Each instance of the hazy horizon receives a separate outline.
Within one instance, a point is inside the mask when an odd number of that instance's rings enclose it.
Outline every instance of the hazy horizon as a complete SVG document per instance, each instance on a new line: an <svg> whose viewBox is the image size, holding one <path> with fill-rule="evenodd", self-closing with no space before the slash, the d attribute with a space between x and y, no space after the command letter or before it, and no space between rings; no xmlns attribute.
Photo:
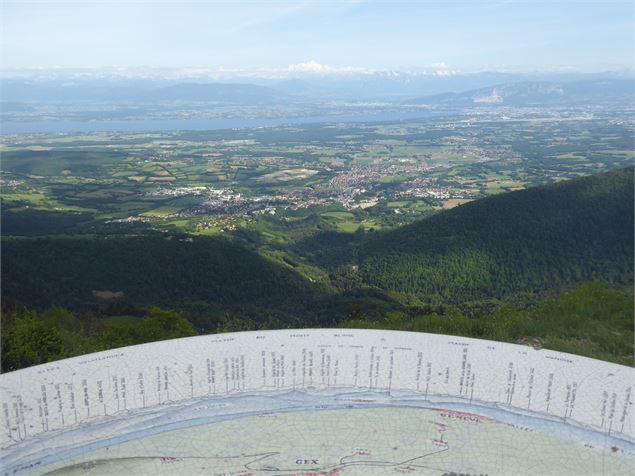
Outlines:
<svg viewBox="0 0 635 476"><path fill-rule="evenodd" d="M370 68L362 67L338 68L310 59L303 63L291 64L283 68L254 68L250 69L213 67L198 65L188 65L180 67L165 67L147 66L125 67L110 66L86 68L78 67L51 67L5 68L0 72L0 77L35 77L46 73L50 78L59 77L107 77L159 79L206 77L210 79L237 79L242 78L279 79L309 77L319 78L355 76L386 75L403 75L439 77L463 76L485 74L504 74L521 76L542 75L606 75L629 76L635 75L635 68L630 66L622 68L604 69L600 68L586 70L567 67L553 68L537 68L515 69L511 68L455 69L443 64L411 66L392 69L386 68Z"/></svg>

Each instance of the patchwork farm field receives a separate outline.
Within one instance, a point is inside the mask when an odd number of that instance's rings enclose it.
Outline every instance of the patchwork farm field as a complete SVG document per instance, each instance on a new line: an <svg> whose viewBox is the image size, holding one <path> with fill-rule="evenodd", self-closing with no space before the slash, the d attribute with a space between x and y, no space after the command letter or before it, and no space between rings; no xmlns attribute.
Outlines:
<svg viewBox="0 0 635 476"><path fill-rule="evenodd" d="M3 136L1 152L3 231L6 235L56 234L60 231L118 233L128 230L167 230L207 235L248 229L289 234L289 228L308 227L307 216L319 217L320 227L347 232L398 226L483 197L624 167L633 162L632 125L621 117L542 119L506 121L467 115L460 120L439 118L400 123L324 124L206 132L110 133Z"/></svg>

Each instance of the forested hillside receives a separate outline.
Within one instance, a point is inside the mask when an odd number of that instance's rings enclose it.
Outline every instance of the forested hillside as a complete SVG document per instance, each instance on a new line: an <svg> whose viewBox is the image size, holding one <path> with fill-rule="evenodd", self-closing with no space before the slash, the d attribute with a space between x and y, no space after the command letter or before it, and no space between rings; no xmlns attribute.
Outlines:
<svg viewBox="0 0 635 476"><path fill-rule="evenodd" d="M361 311L361 307L339 322L339 327L387 329L447 334L490 339L558 350L629 365L633 365L633 291L631 287L615 288L597 282L578 286L572 290L541 299L529 306L525 304L491 303L490 309L461 309L455 306L405 307L386 312L378 319L368 319ZM119 310L119 315L97 315L90 312L72 312L56 306L41 312L6 305L2 314L2 371L8 371L87 353L118 347L194 335L196 331L180 313L153 307L148 308L132 307ZM271 328L268 324L237 318L221 320L215 332L223 332Z"/></svg>
<svg viewBox="0 0 635 476"><path fill-rule="evenodd" d="M61 235L2 238L3 352L13 368L98 349L198 333L259 329L329 326L380 327L448 333L511 341L540 337L544 346L627 363L632 359L633 215L633 167L557 184L498 195L466 204L406 226L386 231L348 233L322 232L297 242L259 250L268 243L237 232L232 239L155 233L134 235ZM171 317L153 306L176 311ZM601 330L584 333L590 326ZM548 301L561 293L560 301ZM312 269L315 280L304 271Z"/></svg>
<svg viewBox="0 0 635 476"><path fill-rule="evenodd" d="M425 302L457 302L486 298L504 298L515 294L540 292L597 278L613 284L633 283L633 167L613 172L491 197L473 202L404 227L387 232L352 236L331 233L315 237L299 245L297 249L318 264L330 268L341 280L363 284L416 297Z"/></svg>
<svg viewBox="0 0 635 476"><path fill-rule="evenodd" d="M3 300L41 309L56 305L73 309L112 306L122 302L146 305L158 305L185 310L194 318L201 314L204 322L196 322L210 331L230 309L238 315L265 322L269 317L283 324L308 324L298 319L315 306L315 302L325 292L322 286L314 284L288 267L284 268L237 243L218 238L173 236L68 236L64 237L18 238L4 239L2 252Z"/></svg>
<svg viewBox="0 0 635 476"><path fill-rule="evenodd" d="M504 298L520 293L535 293L596 279L617 285L633 282L633 168L629 168L548 186L498 195L466 204L409 225L384 232L346 234L332 232L320 233L294 246L288 252L329 272L330 282L316 282L280 260L275 262L263 256L253 244L220 238L154 235L116 236L55 236L32 238L5 237L2 242L3 299L41 309L55 304L75 308L116 297L135 303L180 305L199 301L224 306L252 306L280 309L302 316L309 308L314 322L315 306L339 292L365 288L394 292L397 299L407 296L431 303L454 303L487 298ZM296 265L292 257L285 260Z"/></svg>

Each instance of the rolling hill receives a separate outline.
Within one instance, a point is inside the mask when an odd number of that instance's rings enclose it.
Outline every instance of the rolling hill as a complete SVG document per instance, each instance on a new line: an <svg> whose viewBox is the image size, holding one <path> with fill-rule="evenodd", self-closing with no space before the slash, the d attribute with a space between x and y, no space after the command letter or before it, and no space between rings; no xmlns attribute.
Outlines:
<svg viewBox="0 0 635 476"><path fill-rule="evenodd" d="M368 309L374 306L381 311L402 306L428 304L439 305L458 304L492 298L504 300L526 293L538 295L595 280L618 286L633 283L633 167L608 173L500 195L472 202L408 225L384 232L346 234L331 232L319 233L286 249L289 255L325 270L331 281L315 282L289 265L262 256L256 246L237 237L233 240L205 237L167 237L159 235L62 235L2 238L3 302L13 302L41 310L54 305L77 309L108 304L115 295L130 304L165 306L185 311L201 328L213 329L223 317L232 316L249 319L260 325L268 321L274 326L331 324L342 318L351 303L361 303Z"/></svg>
<svg viewBox="0 0 635 476"><path fill-rule="evenodd" d="M236 243L221 239L204 237L126 236L91 236L82 235L30 238L2 238L2 253L3 301L27 305L33 309L44 309L53 305L76 309L115 304L119 301L145 306L154 305L189 310L191 315L201 315L200 327L213 327L222 318L233 312L262 324L269 318L280 320L279 325L289 324L298 316L303 316L325 292L325 288L310 281L289 268L285 268Z"/></svg>
<svg viewBox="0 0 635 476"><path fill-rule="evenodd" d="M234 240L207 237L169 236L153 234L106 236L91 235L7 236L2 237L3 348L2 369L10 370L96 350L200 333L276 328L329 326L396 329L442 333L531 344L632 365L633 202L633 167L626 169L482 199L387 232L345 234L322 232L287 249L288 255L322 267L330 276L330 283L311 280L293 268L265 257L237 235Z"/></svg>
<svg viewBox="0 0 635 476"><path fill-rule="evenodd" d="M632 102L635 97L635 81L628 79L597 79L593 80L566 82L532 81L508 83L466 91L459 93L446 93L417 98L411 102L418 104L453 107L490 106L572 105L597 104L609 103Z"/></svg>
<svg viewBox="0 0 635 476"><path fill-rule="evenodd" d="M409 225L383 233L349 236L333 233L314 237L298 245L297 251L337 275L342 274L366 285L434 302L457 302L494 297L503 298L517 293L538 292L595 279L617 284L633 283L633 167L612 172L536 188L503 194L472 202Z"/></svg>

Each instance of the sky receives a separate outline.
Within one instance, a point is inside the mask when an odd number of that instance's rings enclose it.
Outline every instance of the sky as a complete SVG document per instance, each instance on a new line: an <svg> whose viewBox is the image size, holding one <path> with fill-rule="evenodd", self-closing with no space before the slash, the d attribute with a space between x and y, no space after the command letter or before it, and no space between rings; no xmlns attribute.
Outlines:
<svg viewBox="0 0 635 476"><path fill-rule="evenodd" d="M633 69L633 5L631 1L613 0L529 0L345 1L320 0L302 1L220 1L102 0L60 1L2 0L1 65L4 71L34 68L210 68L218 70L274 70L323 74L352 71L429 69L445 74L480 71L599 71Z"/></svg>

